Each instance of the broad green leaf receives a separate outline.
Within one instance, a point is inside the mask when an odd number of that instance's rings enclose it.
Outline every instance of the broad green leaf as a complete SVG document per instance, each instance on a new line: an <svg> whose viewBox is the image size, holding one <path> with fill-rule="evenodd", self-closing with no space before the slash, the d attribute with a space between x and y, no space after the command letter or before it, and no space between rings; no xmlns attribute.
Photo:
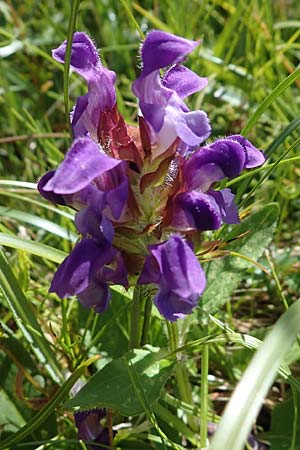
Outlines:
<svg viewBox="0 0 300 450"><path fill-rule="evenodd" d="M291 450L291 441L293 433L294 418L295 412L295 406L294 401L292 397L291 397L283 403L277 405L274 410L272 414L271 428L269 432L263 434L263 438L270 442L272 450ZM296 433L295 438L296 438L294 450L300 449L300 431L299 422L300 402L300 398L298 394L296 406L298 413L298 417Z"/></svg>
<svg viewBox="0 0 300 450"><path fill-rule="evenodd" d="M66 403L65 407L68 409L73 408L84 410L100 407L104 407L111 408L118 411L123 415L128 416L140 414L144 411L144 407L139 399L144 396L147 400L147 404L151 406L159 397L162 389L172 371L174 362L170 359L165 359L166 353L162 350L150 346L146 346L141 349L134 349L122 357L112 361L94 375L73 399ZM136 377L138 381L138 385L134 385L132 381ZM137 389L142 389L142 392L137 392Z"/></svg>
<svg viewBox="0 0 300 450"><path fill-rule="evenodd" d="M244 237L236 240L227 246L226 249L237 252L247 257L257 261L270 242L275 230L278 213L278 208L277 204L272 203L253 213L239 225L235 226L232 232L227 236L227 240L237 237L243 233L248 232ZM241 258L230 256L210 262L207 268L207 287L202 297L202 303L204 310L212 314L221 306L229 300L232 293L245 275L246 270L251 267L251 263Z"/></svg>
<svg viewBox="0 0 300 450"><path fill-rule="evenodd" d="M119 358L125 354L128 350L128 309L131 299L128 301L124 294L116 291L112 291L112 299L106 311L102 314L97 316L97 320L96 324L93 328L93 336L90 335L89 330L86 335L85 344L88 350L94 352L101 353L101 358L97 364L97 368L103 367L105 364L113 359ZM79 305L79 319L81 327L86 324L88 313L86 309Z"/></svg>
<svg viewBox="0 0 300 450"><path fill-rule="evenodd" d="M24 418L14 404L11 397L7 394L4 390L0 389L0 427L3 431L8 432L16 432L20 427L24 426L26 422Z"/></svg>
<svg viewBox="0 0 300 450"><path fill-rule="evenodd" d="M242 450L244 447L244 443L255 419L260 409L264 399L276 377L278 369L286 354L292 345L300 331L300 300L298 300L285 312L277 322L261 346L252 359L241 380L235 390L226 408L216 433L208 450Z"/></svg>

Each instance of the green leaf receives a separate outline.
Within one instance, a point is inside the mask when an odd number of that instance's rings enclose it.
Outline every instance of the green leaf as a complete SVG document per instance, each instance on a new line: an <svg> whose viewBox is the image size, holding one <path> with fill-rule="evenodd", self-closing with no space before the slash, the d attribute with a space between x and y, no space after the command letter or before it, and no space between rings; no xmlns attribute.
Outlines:
<svg viewBox="0 0 300 450"><path fill-rule="evenodd" d="M271 241L275 229L279 211L277 204L271 203L252 214L239 225L235 226L232 232L226 238L229 240L242 234L248 232L244 237L236 240L227 246L226 249L237 252L256 261L262 255L263 251ZM252 266L250 262L244 259L230 256L210 262L207 270L207 288L202 297L202 304L205 311L212 314L218 310L221 306L229 300L232 293L245 275L245 271Z"/></svg>
<svg viewBox="0 0 300 450"><path fill-rule="evenodd" d="M263 434L263 438L270 442L272 450L291 450L291 441L293 433L294 416L295 412L295 405L292 397L283 403L276 406L272 414L271 428L269 432ZM295 438L295 449L300 448L300 431L299 422L297 422L297 426ZM300 399L298 395L296 407L299 415L300 407Z"/></svg>
<svg viewBox="0 0 300 450"><path fill-rule="evenodd" d="M172 372L174 361L165 358L166 352L156 347L146 346L141 349L134 349L122 357L112 361L94 375L90 380L73 399L66 403L66 409L77 408L84 410L100 407L104 407L111 408L118 411L123 415L128 416L140 414L144 411L144 407L139 399L145 396L148 405L153 404L159 397L162 389L165 383ZM143 389L143 391L137 395L137 389ZM131 380L138 379L138 385Z"/></svg>
<svg viewBox="0 0 300 450"><path fill-rule="evenodd" d="M0 428L6 432L16 432L20 427L25 425L25 420L23 416L22 416L20 412L14 404L12 400L12 397L8 396L4 390L0 389Z"/></svg>
<svg viewBox="0 0 300 450"><path fill-rule="evenodd" d="M209 448L211 450L242 450L244 447L244 443L266 395L276 377L277 371L286 354L292 345L300 331L300 299L285 312L277 322L261 346L252 359L242 378L234 392L226 408L221 422Z"/></svg>

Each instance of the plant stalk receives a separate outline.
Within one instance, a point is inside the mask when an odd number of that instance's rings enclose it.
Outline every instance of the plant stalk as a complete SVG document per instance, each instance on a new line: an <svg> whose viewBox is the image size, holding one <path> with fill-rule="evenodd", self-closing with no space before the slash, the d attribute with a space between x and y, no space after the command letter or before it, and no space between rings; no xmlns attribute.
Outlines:
<svg viewBox="0 0 300 450"><path fill-rule="evenodd" d="M191 405L193 404L192 394L191 387L188 377L185 365L184 367L178 359L174 370L180 396L183 401ZM171 352L174 352L179 346L179 338L178 327L176 322L167 322L167 326L169 339L169 343ZM196 431L196 424L193 416L188 414L188 422L189 426L192 430Z"/></svg>
<svg viewBox="0 0 300 450"><path fill-rule="evenodd" d="M70 121L69 94L69 75L70 67L71 55L73 36L75 29L78 10L79 8L80 0L73 0L71 4L71 10L69 23L68 30L67 43L65 56L64 69L64 97L65 113L65 117L66 123L70 132L71 138L73 138L73 134L71 125Z"/></svg>
<svg viewBox="0 0 300 450"><path fill-rule="evenodd" d="M141 346L146 345L148 342L148 336L150 327L151 319L152 303L153 303L150 293L145 293L146 297L144 311L144 320L143 324L141 342Z"/></svg>
<svg viewBox="0 0 300 450"><path fill-rule="evenodd" d="M200 431L200 444L202 449L205 449L207 445L207 423L208 401L208 383L209 361L209 348L208 344L204 344L202 352L201 371L201 408ZM205 335L208 336L208 328L209 327L205 326Z"/></svg>
<svg viewBox="0 0 300 450"><path fill-rule="evenodd" d="M129 349L139 348L141 343L141 336L140 323L142 315L142 306L141 304L142 300L141 296L142 292L141 286L136 285L134 289L133 297L131 307L130 331L129 342Z"/></svg>

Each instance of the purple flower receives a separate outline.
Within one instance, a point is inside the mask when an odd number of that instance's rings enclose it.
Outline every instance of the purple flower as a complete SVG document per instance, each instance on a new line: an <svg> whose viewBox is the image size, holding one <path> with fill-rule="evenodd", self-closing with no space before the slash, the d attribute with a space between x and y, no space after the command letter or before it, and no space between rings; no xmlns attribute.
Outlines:
<svg viewBox="0 0 300 450"><path fill-rule="evenodd" d="M159 290L155 297L154 301L159 311L167 320L174 321L192 312L193 308L197 306L199 297L205 289L206 282L204 273L199 263L190 246L178 235L174 235L164 242L160 244L149 246L150 255L146 257L144 266L137 284L148 284L153 283L159 285Z"/></svg>
<svg viewBox="0 0 300 450"><path fill-rule="evenodd" d="M72 114L72 125L75 138L89 133L97 140L97 133L100 116L100 113L108 109L112 109L116 103L116 94L114 86L116 76L114 72L109 70L103 66L94 44L90 38L84 32L76 32L73 37L71 55L71 68L77 73L84 78L88 86L88 93L78 98L75 108ZM59 47L52 52L53 58L64 64L66 51L67 41L64 41Z"/></svg>
<svg viewBox="0 0 300 450"><path fill-rule="evenodd" d="M54 292L61 298L69 297L73 295L77 296L82 305L88 308L94 308L96 312L100 313L106 310L110 299L110 292L107 283L128 285L127 276L127 272L120 254L107 240L97 241L90 238L85 238L78 243L70 254L59 267L53 278L49 291Z"/></svg>
<svg viewBox="0 0 300 450"><path fill-rule="evenodd" d="M200 110L191 112L184 102L184 98L204 88L207 83L206 78L201 78L193 72L185 67L179 65L191 51L198 46L199 42L185 39L162 31L155 30L149 33L142 46L141 54L143 63L143 67L140 77L133 83L133 91L139 99L139 105L144 117L153 130L157 147L155 156L164 152L178 138L188 146L195 146L204 141L209 135L211 130L206 113ZM170 65L174 65L160 78L160 70Z"/></svg>
<svg viewBox="0 0 300 450"><path fill-rule="evenodd" d="M127 163L123 161L107 156L95 142L90 137L82 137L76 139L57 170L48 173L42 177L38 184L39 192L47 199L59 204L66 204L80 210L88 205L99 218L100 223L102 220L102 212L104 211L107 217L113 219L119 219L121 215L128 198L128 181L126 173ZM87 210L87 216L90 216L90 210Z"/></svg>
<svg viewBox="0 0 300 450"><path fill-rule="evenodd" d="M100 421L106 417L106 410L98 408L93 410L77 412L74 415L76 426L78 429L78 439L85 441L94 441L97 445L88 445L88 448L92 450L105 449L109 448L110 442L109 437L109 433L108 428L103 426Z"/></svg>
<svg viewBox="0 0 300 450"><path fill-rule="evenodd" d="M216 191L212 189L213 184L226 178L233 178L238 176L244 168L253 167L260 165L264 162L264 157L261 151L255 148L251 143L241 136L235 135L225 139L220 139L205 147L198 149L187 159L182 163L182 173L184 185L183 192L178 193L174 198L171 225L176 229L182 231L187 231L196 230L201 231L218 229L223 223L234 224L239 222L237 208L234 202L234 195L229 188Z"/></svg>

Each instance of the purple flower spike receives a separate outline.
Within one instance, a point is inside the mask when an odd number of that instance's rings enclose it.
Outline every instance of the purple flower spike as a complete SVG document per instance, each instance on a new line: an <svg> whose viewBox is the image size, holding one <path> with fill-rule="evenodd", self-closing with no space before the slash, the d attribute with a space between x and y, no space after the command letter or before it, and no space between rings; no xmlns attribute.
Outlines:
<svg viewBox="0 0 300 450"><path fill-rule="evenodd" d="M146 257L144 267L138 281L138 284L146 284L153 283L159 285L159 290L155 297L154 301L159 311L167 320L174 321L192 312L193 308L197 306L199 297L205 289L206 282L204 273L199 263L190 246L178 235L174 235L163 243L149 246L150 255Z"/></svg>
<svg viewBox="0 0 300 450"><path fill-rule="evenodd" d="M190 112L183 99L188 96L204 88L207 83L206 79L200 77L190 70L182 66L178 66L184 59L200 43L181 38L162 31L154 30L147 37L143 44L141 53L143 63L143 67L140 77L133 83L133 91L139 99L139 105L145 119L153 131L156 147L155 157L167 150L174 141L178 138L188 146L195 146L204 141L209 135L211 130L207 116L203 111ZM160 70L172 64L177 64L168 70L161 79Z"/></svg>
<svg viewBox="0 0 300 450"><path fill-rule="evenodd" d="M76 426L78 429L78 439L85 441L94 441L96 445L88 445L88 448L92 450L105 449L109 448L110 443L109 439L109 435L108 428L105 427L99 422L106 417L106 410L98 408L93 410L76 412L74 415Z"/></svg>
<svg viewBox="0 0 300 450"><path fill-rule="evenodd" d="M94 44L90 38L84 32L76 32L73 37L71 53L71 68L86 80L88 87L88 94L78 98L75 108L72 114L72 123L74 135L76 137L90 133L97 141L97 131L99 123L100 113L108 109L112 109L116 103L116 94L114 86L116 76L115 73L102 66L101 61ZM52 52L53 58L64 64L66 51L67 41L64 41L59 47Z"/></svg>

